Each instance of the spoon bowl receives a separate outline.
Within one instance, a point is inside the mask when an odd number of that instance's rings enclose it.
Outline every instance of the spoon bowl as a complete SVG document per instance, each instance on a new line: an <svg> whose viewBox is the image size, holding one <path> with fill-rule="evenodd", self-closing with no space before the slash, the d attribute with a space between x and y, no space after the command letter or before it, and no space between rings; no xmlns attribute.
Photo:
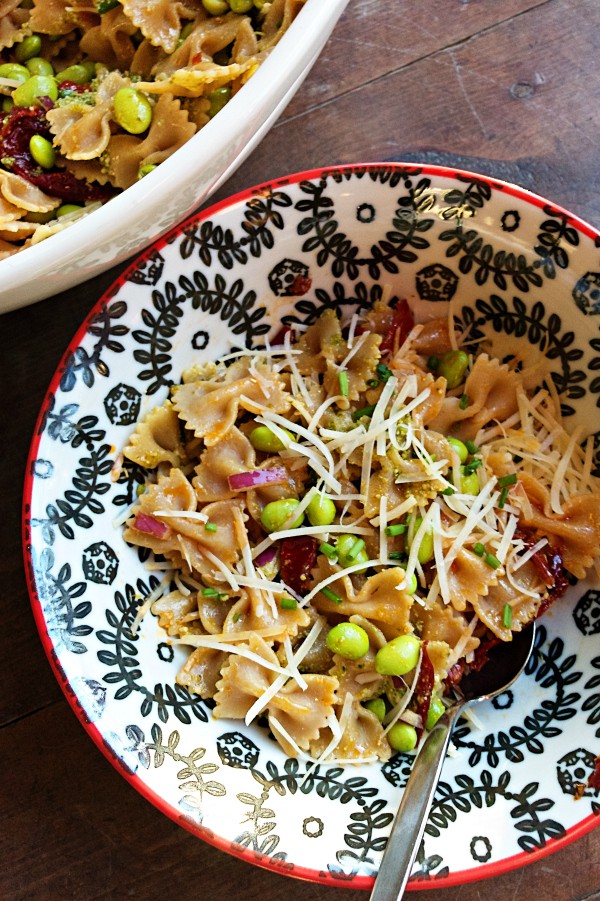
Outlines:
<svg viewBox="0 0 600 901"><path fill-rule="evenodd" d="M456 700L446 711L429 733L415 761L394 821L371 896L369 901L394 901L401 897L409 877L422 837L454 727L466 706L495 697L512 686L525 668L534 647L536 624L532 622L520 632L514 633L512 642L501 642L492 648L485 666L464 676L455 690Z"/></svg>

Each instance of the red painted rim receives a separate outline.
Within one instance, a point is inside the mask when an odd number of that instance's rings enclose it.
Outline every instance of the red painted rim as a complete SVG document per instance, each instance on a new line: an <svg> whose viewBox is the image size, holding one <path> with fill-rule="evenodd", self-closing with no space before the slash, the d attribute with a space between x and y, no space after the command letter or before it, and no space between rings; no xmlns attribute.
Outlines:
<svg viewBox="0 0 600 901"><path fill-rule="evenodd" d="M223 210L241 203L268 189L293 185L306 180L313 180L335 172L418 169L420 173L440 177L471 177L488 184L492 190L501 191L540 208L545 207L564 215L577 230L600 243L600 231L562 207L526 189L479 173L448 166L395 162L368 162L316 168L265 182L246 189L194 214L172 229L138 256L99 299L80 326L63 355L46 392L36 423L28 457L24 485L22 520L22 535L26 577L33 614L43 647L55 676L76 716L90 737L117 771L147 800L166 816L217 849L259 867L306 881L356 889L372 889L373 877L357 876L345 879L320 871L273 859L225 840L186 818L128 769L108 745L95 725L87 720L54 652L34 580L28 531L26 523L33 490L32 466L37 456L41 435L40 427L49 396L56 391L67 359L81 342L90 321L124 284L129 274L151 255L173 241L186 227L211 217ZM549 840L545 847L533 852L523 852L490 864L451 873L445 877L411 881L406 890L424 890L429 888L450 887L498 876L540 860L579 839L600 824L600 818L592 814L566 831L564 837Z"/></svg>

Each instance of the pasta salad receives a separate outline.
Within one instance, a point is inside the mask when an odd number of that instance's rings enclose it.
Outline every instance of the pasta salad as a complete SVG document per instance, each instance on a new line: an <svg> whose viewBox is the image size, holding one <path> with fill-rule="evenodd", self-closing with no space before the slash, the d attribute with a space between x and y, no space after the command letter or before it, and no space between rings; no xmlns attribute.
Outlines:
<svg viewBox="0 0 600 901"><path fill-rule="evenodd" d="M264 722L287 755L350 762L385 760L396 751L412 751L444 712L447 696L465 672L485 665L490 648L520 630L566 591L569 577L581 578L598 566L600 547L600 486L591 473L593 447L580 430L566 432L552 384L516 357L501 363L482 346L472 353L444 318L417 324L403 299L342 320L329 308L310 327L284 328L276 341L261 349L236 352L217 362L201 362L186 372L167 400L139 423L122 454L148 471L147 482L125 525L125 540L154 552L155 566L165 572L158 588L142 603L134 628L150 609L172 642L189 652L176 681L214 704L213 717Z"/></svg>
<svg viewBox="0 0 600 901"><path fill-rule="evenodd" d="M67 227L152 171L209 122L250 78L285 33L305 0L98 0L28 0L6 0L0 16L0 260Z"/></svg>

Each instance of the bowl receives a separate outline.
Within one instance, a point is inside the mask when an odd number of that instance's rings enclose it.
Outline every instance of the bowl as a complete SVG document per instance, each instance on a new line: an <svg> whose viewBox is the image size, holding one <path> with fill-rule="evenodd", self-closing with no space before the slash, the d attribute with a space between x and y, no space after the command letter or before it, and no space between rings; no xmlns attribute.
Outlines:
<svg viewBox="0 0 600 901"><path fill-rule="evenodd" d="M550 201L490 177L430 165L373 163L305 172L253 188L194 216L145 251L97 303L67 350L49 388L31 446L24 506L24 538L33 610L44 647L67 698L93 741L129 782L161 811L206 841L253 864L320 883L370 888L414 755L401 750L386 761L348 765L287 755L261 724L214 718L213 706L174 681L187 653L170 639L151 612L138 623L140 607L163 576L148 568L148 555L125 542L123 528L144 477L139 468L123 466L121 453L138 421L163 400L191 365L262 344L281 330L282 322L301 330L326 310L336 309L346 318L384 296L404 299L418 320L450 316L500 359L545 360L547 390L558 395L566 430L586 440L586 472L599 474L599 379L597 231ZM565 595L539 618L536 645L525 676L457 727L409 887L457 885L524 866L584 835L599 823L600 779L598 764L600 594L596 582L570 579Z"/></svg>
<svg viewBox="0 0 600 901"><path fill-rule="evenodd" d="M0 261L0 313L21 307L60 292L93 276L137 253L188 215L221 186L251 152L282 112L302 83L327 40L348 0L332 0L324 4L316 0L307 1L280 41L248 82L216 115L182 147L142 179L73 225L20 252Z"/></svg>

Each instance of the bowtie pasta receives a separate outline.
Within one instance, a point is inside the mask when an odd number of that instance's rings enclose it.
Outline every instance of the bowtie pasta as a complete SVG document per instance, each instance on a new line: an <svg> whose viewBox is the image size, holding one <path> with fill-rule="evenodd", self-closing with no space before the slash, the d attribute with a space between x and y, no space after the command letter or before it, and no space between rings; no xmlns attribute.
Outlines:
<svg viewBox="0 0 600 901"><path fill-rule="evenodd" d="M85 0L6 0L1 5L0 30L0 260L67 227L157 167L207 123L249 79L292 23L305 0Z"/></svg>
<svg viewBox="0 0 600 901"><path fill-rule="evenodd" d="M332 309L303 331L284 330L281 344L240 352L216 363L202 363L186 372L165 403L150 413L131 437L123 456L148 470L147 483L125 526L126 541L152 550L167 571L158 589L143 602L134 628L150 608L173 643L190 651L176 681L215 703L213 717L264 721L287 754L351 762L386 759L396 750L411 751L444 711L444 698L465 672L482 667L493 644L509 640L566 590L568 574L579 579L598 564L600 545L600 494L598 481L590 475L592 445L563 428L551 385L539 386L539 372L460 349L445 319L415 325L405 301L384 305L342 324Z"/></svg>

